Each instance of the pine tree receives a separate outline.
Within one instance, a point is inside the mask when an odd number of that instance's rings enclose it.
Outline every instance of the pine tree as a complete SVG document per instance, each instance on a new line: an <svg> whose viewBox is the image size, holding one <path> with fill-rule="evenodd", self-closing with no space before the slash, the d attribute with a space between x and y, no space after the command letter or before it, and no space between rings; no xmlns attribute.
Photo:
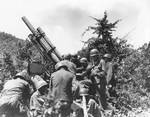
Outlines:
<svg viewBox="0 0 150 117"><path fill-rule="evenodd" d="M107 15L107 12L104 12L104 17L102 18L98 18L92 17L96 22L95 26L88 26L88 30L87 28L83 34L84 37L84 34L88 31L94 31L91 33L96 35L97 36L93 36L90 38L85 42L84 42L87 46L88 44L88 49L90 50L94 48L97 48L100 52L102 54L109 53L113 55L113 57L119 57L121 59L126 57L130 52L129 50L130 46L131 45L127 44L127 40L123 39L121 39L117 37L114 38L113 36L113 32L116 31L116 26L120 20L118 20L114 22L113 23L109 22Z"/></svg>

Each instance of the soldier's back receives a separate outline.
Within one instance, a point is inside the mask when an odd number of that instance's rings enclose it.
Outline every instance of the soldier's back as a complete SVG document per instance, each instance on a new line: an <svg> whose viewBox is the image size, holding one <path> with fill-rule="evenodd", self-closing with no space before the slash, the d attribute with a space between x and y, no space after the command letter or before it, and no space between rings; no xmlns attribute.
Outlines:
<svg viewBox="0 0 150 117"><path fill-rule="evenodd" d="M55 99L56 100L61 100L59 99L66 100L72 100L72 81L74 77L74 74L70 72L63 69L62 69L60 70L59 70L52 74L51 79L52 87L51 94Z"/></svg>

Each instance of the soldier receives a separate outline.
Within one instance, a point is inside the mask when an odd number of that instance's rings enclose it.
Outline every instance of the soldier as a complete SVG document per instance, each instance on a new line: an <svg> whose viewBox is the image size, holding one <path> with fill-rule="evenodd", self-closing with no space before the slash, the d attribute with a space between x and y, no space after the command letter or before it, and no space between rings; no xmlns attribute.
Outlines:
<svg viewBox="0 0 150 117"><path fill-rule="evenodd" d="M77 74L76 72L77 80L79 80L88 79L88 75L87 70L88 63L87 58L84 58L84 57L80 59L80 61L81 67L77 68Z"/></svg>
<svg viewBox="0 0 150 117"><path fill-rule="evenodd" d="M29 85L30 81L31 83L29 75L27 71L28 70L23 70L23 71L17 74L16 75L13 79L7 81L4 85L3 89L1 93L0 100L0 114L5 114L6 117L27 117L29 104L29 101L32 91L30 88L30 83Z"/></svg>
<svg viewBox="0 0 150 117"><path fill-rule="evenodd" d="M81 103L81 108L76 109L75 113L76 115L76 117L83 117L87 115L92 115L92 117L101 117L101 109L99 108L97 97L95 97L95 93L96 93L95 89L91 81L92 80L87 79L85 80L80 81L80 82L76 91L77 91L76 94L78 98L81 97L82 97L81 100L82 100ZM84 98L85 95L86 100L82 99ZM79 102L79 99L78 100Z"/></svg>
<svg viewBox="0 0 150 117"><path fill-rule="evenodd" d="M76 65L77 68L81 67L80 66L80 59L78 59L78 55L76 53L74 56L73 54L70 60L72 62Z"/></svg>
<svg viewBox="0 0 150 117"><path fill-rule="evenodd" d="M56 69L56 73L55 71L51 76L50 83L49 89L50 88L49 94L48 95L50 99L51 97L54 101L52 108L50 109L51 113L49 114L56 114L61 115L58 117L66 117L70 115L71 105L73 100L72 91L72 82L75 77L76 67L73 63L66 60L64 60L56 64L55 69Z"/></svg>
<svg viewBox="0 0 150 117"><path fill-rule="evenodd" d="M105 66L104 62L101 62L101 57L100 59L99 51L96 49L92 49L90 52L90 56L92 67L93 67L91 71L91 78L92 82L96 85L94 85L97 91L97 93L100 97L100 101L104 110L105 109L107 108L106 95L106 83L107 85L106 78L106 73L104 68L105 68L104 64Z"/></svg>
<svg viewBox="0 0 150 117"><path fill-rule="evenodd" d="M105 67L105 71L107 75L106 77L107 83L108 84L109 84L112 78L112 74L114 73L112 73L113 69L112 70L113 66L113 65L111 61L112 61L112 58L110 54L106 54L104 55Z"/></svg>
<svg viewBox="0 0 150 117"><path fill-rule="evenodd" d="M103 59L101 59L100 64L102 66L102 70L105 71L106 74L105 78L106 76L106 98L107 96L108 100L112 98L109 96L111 96L109 92L113 91L112 90L112 86L111 83L113 79L112 80L113 74L113 67L112 58L111 54L106 53L103 57ZM113 108L108 102L106 105L106 109L108 110L112 110Z"/></svg>
<svg viewBox="0 0 150 117"><path fill-rule="evenodd" d="M110 66L111 64L113 65L109 68L112 68L112 72L109 72L113 74L111 75L107 75L112 77L110 79L108 86L109 84L109 88L110 87L108 91L109 91L109 95L112 97L117 97L116 87L117 81L117 73L119 65L119 58L115 59L114 58L113 63L111 59ZM109 71L111 71L110 69ZM117 61L117 59L118 59L118 60Z"/></svg>
<svg viewBox="0 0 150 117"><path fill-rule="evenodd" d="M31 97L30 102L30 111L31 117L43 117L44 115L44 105L46 97L46 95L48 92L48 86L47 82L43 80L40 76L36 75L32 80L35 86L36 90Z"/></svg>

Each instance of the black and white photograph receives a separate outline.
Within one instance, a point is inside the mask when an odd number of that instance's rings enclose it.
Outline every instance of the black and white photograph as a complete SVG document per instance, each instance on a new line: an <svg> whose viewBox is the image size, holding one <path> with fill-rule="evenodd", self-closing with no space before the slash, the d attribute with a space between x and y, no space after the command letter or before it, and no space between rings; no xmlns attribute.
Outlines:
<svg viewBox="0 0 150 117"><path fill-rule="evenodd" d="M0 117L150 117L150 0L0 0Z"/></svg>

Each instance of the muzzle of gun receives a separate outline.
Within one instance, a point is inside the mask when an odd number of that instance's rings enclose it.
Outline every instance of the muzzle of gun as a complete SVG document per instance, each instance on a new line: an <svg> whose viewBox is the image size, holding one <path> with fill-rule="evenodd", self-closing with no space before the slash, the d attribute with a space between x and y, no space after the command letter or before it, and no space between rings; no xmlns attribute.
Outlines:
<svg viewBox="0 0 150 117"><path fill-rule="evenodd" d="M33 34L31 34L28 36L30 40L33 44L36 47L43 57L45 59L50 61L51 60L55 63L56 63L62 60L62 57L61 56L54 45L52 44L50 40L46 35L44 31L43 31L39 26L36 30L25 16L23 17L22 18L23 21L32 33Z"/></svg>

